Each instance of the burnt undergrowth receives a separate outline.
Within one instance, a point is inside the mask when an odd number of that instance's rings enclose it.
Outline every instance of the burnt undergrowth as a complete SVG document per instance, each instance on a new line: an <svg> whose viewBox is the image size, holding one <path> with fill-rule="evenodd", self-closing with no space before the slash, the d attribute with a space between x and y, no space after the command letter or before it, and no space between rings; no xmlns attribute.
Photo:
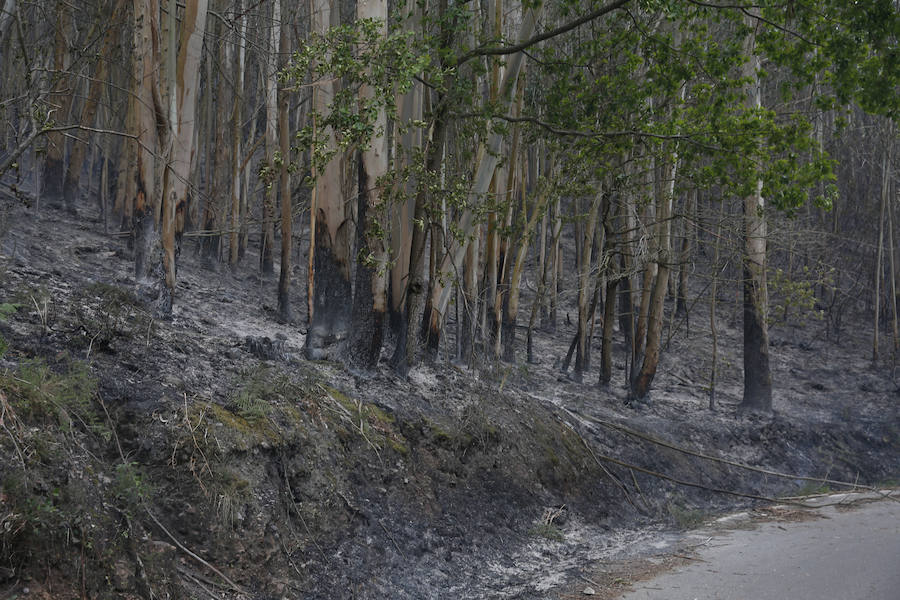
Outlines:
<svg viewBox="0 0 900 600"><path fill-rule="evenodd" d="M264 299L277 283L250 275L210 274L186 251L173 319L159 322L132 292L126 243L96 235L59 214L24 218L3 242L0 335L0 594L19 594L24 587L42 597L425 598L543 597L589 561L615 554L650 528L691 527L712 513L779 496L896 481L899 440L896 385L888 373L857 368L850 346L836 347L811 335L797 346L798 331L774 333L773 360L779 396L775 415L740 414L728 389L740 376L727 370L737 359L725 354L718 412L705 410L701 381L695 370L703 351L697 340L675 340L650 406L624 406L625 391L575 383L557 374L552 357L564 353L566 331L538 351L544 363L462 371L448 363L419 366L402 382L384 365L367 378L355 377L338 364L302 360L303 328L276 324ZM66 241L48 248L38 233L51 229Z"/></svg>

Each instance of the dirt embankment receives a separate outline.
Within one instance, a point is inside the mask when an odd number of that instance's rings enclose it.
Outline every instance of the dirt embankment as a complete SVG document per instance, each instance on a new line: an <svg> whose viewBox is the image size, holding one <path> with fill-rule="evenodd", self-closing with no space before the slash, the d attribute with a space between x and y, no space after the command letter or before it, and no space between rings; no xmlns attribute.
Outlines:
<svg viewBox="0 0 900 600"><path fill-rule="evenodd" d="M301 361L302 328L274 323L275 280L204 270L185 245L174 318L160 322L134 297L126 242L97 234L98 223L75 222L53 212L36 218L18 212L0 247L0 333L7 347L0 361L0 598L22 591L49 598L75 597L420 598L544 598L590 561L619 555L646 538L648 528L688 526L712 510L821 484L773 475L771 471L869 484L898 478L900 440L897 386L886 373L869 370L851 335L839 347L802 328L773 332L777 414L763 417L737 414L739 354L725 352L719 412L706 411L703 388L706 340L702 331L671 340L651 407L625 407L622 392L573 383L557 375L553 360L564 353L570 331L540 338L537 365L504 366L468 373L446 363L417 367L408 381L398 381L386 367L369 378L354 377L337 364ZM737 348L738 331L725 326L723 345ZM759 467L752 471L717 459Z"/></svg>

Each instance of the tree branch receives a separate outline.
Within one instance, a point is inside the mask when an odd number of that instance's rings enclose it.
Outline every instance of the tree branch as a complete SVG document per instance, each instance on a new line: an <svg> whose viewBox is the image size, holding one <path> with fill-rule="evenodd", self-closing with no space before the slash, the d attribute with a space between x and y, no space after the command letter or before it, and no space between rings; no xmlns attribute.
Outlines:
<svg viewBox="0 0 900 600"><path fill-rule="evenodd" d="M523 42L508 46L491 46L476 48L457 58L456 63L457 67L471 59L480 56L491 56L515 54L540 42L560 35L576 28L586 23L609 13L628 4L631 0L614 0L614 1L570 22L551 30L538 34Z"/></svg>
<svg viewBox="0 0 900 600"><path fill-rule="evenodd" d="M780 31L796 38L811 46L816 47L821 46L805 37L801 34L786 27L778 24L764 17L756 11L751 9L758 9L759 5L749 4L745 5L735 4L716 4L700 1L702 0L687 0L692 4L705 8L722 9L738 10L745 15L768 25Z"/></svg>

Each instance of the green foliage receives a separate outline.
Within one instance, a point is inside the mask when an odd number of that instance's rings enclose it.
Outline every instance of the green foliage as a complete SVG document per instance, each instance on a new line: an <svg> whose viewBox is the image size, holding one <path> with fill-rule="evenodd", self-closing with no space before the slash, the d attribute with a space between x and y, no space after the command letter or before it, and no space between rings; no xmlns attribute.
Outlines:
<svg viewBox="0 0 900 600"><path fill-rule="evenodd" d="M116 465L115 476L112 486L112 491L115 497L124 507L133 512L151 495L151 487L137 462L124 462Z"/></svg>
<svg viewBox="0 0 900 600"><path fill-rule="evenodd" d="M544 538L551 541L560 542L564 540L564 534L559 528L552 524L542 522L534 526L529 530L529 534L535 536Z"/></svg>
<svg viewBox="0 0 900 600"><path fill-rule="evenodd" d="M74 360L66 361L60 374L41 361L35 359L21 364L17 372L0 376L0 391L6 394L13 409L23 418L32 422L42 422L55 425L65 432L78 425L83 425L96 434L107 438L110 434L105 425L103 416L97 409L94 400L97 389L97 382L86 363Z"/></svg>
<svg viewBox="0 0 900 600"><path fill-rule="evenodd" d="M376 130L376 119L379 111L384 110L390 117L396 114L395 97L411 88L414 76L421 72L429 63L429 56L416 50L413 33L398 31L384 33L384 23L371 19L363 19L348 25L334 27L324 34L312 34L292 57L291 64L280 74L283 81L299 84L310 81L315 85L325 79L338 78L342 83L340 89L331 99L327 112L323 115L311 110L309 124L297 133L297 143L303 147L312 148L312 162L319 170L333 158L335 150L329 147L327 132L329 128L334 132L339 150L365 148L376 135L386 135L384 131ZM372 93L361 98L359 90L364 87Z"/></svg>
<svg viewBox="0 0 900 600"><path fill-rule="evenodd" d="M0 304L0 321L3 321L16 312L22 305L19 303L11 303L5 302Z"/></svg>
<svg viewBox="0 0 900 600"><path fill-rule="evenodd" d="M799 320L801 325L806 318L810 317L820 320L824 317L822 310L816 310L816 287L822 285L829 287L833 285L834 268L818 271L805 267L792 277L781 269L776 269L769 275L769 289L772 299L770 303L771 311L770 319L771 323L780 322L787 322L789 315Z"/></svg>
<svg viewBox="0 0 900 600"><path fill-rule="evenodd" d="M290 386L290 380L284 375L266 367L262 367L245 371L240 378L243 383L233 394L228 404L229 409L248 421L262 421L267 418L271 410L272 403L284 398Z"/></svg>

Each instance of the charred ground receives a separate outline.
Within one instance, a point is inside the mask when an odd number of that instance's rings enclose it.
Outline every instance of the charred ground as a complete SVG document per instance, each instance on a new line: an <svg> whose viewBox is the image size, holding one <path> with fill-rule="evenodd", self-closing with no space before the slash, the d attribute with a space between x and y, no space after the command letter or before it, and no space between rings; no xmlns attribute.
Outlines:
<svg viewBox="0 0 900 600"><path fill-rule="evenodd" d="M39 597L456 598L548 598L592 561L638 552L650 532L692 525L706 514L754 501L748 497L794 494L826 485L799 476L871 484L890 483L900 477L900 389L889 368L873 369L866 357L866 336L847 321L840 345L825 338L820 324L776 326L771 334L776 413L765 417L738 413L741 380L738 325L729 324L729 305L721 307L719 411L707 411L708 331L696 324L690 337L674 336L664 355L651 406L627 407L621 386L625 365L617 363L613 389L571 382L557 370L573 333L570 326L537 338L537 364L502 364L469 371L444 360L414 368L408 381L401 381L384 365L374 376L356 377L339 364L301 360L305 327L275 322L276 281L248 271L208 270L185 241L173 319L159 322L135 295L127 239L103 235L96 219L11 207L0 251L0 334L8 347L0 360L0 598L28 589ZM702 454L798 476L784 478L703 458ZM693 455L662 445L660 441L691 450ZM646 471L698 485L681 485Z"/></svg>

